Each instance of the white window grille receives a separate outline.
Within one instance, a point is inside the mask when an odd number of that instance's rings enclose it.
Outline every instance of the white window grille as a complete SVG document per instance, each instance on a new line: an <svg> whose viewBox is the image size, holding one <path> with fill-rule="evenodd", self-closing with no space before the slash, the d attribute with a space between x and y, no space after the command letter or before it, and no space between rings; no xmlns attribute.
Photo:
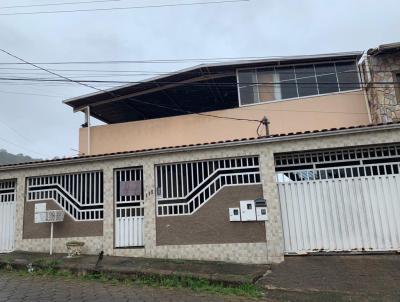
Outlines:
<svg viewBox="0 0 400 302"><path fill-rule="evenodd" d="M75 220L80 221L94 221L103 219L103 172L99 171L91 171L89 172L83 172L57 175L29 177L27 180L27 201L52 200L56 202L69 215Z"/></svg>
<svg viewBox="0 0 400 302"><path fill-rule="evenodd" d="M313 151L307 152L297 152L282 154L275 155L275 166L278 182L306 181L324 179L349 178L396 174L400 174L400 144L392 144L390 145L382 145L363 147Z"/></svg>
<svg viewBox="0 0 400 302"><path fill-rule="evenodd" d="M156 169L157 216L185 215L191 215L196 211L218 192L222 188L228 186L235 186L261 183L259 160L257 156L221 159L158 165Z"/></svg>
<svg viewBox="0 0 400 302"><path fill-rule="evenodd" d="M115 170L114 175L115 207L115 247L133 247L144 246L144 196L143 173L143 167L134 167L132 168L127 168ZM127 195L121 194L121 185L125 182L135 182L138 186L135 195Z"/></svg>
<svg viewBox="0 0 400 302"><path fill-rule="evenodd" d="M0 181L0 202L3 203L9 202L13 202L15 201L16 187L16 180L3 180L5 181Z"/></svg>

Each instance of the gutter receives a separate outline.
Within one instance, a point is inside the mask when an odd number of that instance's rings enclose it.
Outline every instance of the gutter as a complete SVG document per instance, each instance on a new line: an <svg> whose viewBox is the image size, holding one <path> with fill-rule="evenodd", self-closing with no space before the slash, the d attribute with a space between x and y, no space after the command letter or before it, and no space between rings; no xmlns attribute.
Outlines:
<svg viewBox="0 0 400 302"><path fill-rule="evenodd" d="M174 147L162 149L143 151L135 151L116 154L102 155L95 155L87 157L80 157L51 161L46 161L10 166L0 166L0 171L8 171L32 168L40 167L59 166L69 164L90 163L99 161L137 157L183 152L191 151L215 149L229 147L253 145L280 142L294 141L304 139L308 139L360 133L367 133L379 131L400 129L400 123L391 124L370 126L366 126L333 130L323 130L316 132L278 136L274 137L256 138L244 140L239 140L216 143L212 143L201 145Z"/></svg>

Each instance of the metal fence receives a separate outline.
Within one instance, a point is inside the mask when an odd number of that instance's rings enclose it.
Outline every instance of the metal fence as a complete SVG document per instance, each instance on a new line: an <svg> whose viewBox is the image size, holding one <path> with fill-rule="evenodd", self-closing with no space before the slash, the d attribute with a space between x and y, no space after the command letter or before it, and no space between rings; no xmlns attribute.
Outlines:
<svg viewBox="0 0 400 302"><path fill-rule="evenodd" d="M115 247L127 247L144 246L144 204L143 171L142 167L134 167L132 168L127 168L115 170L114 175L115 205ZM138 184L139 188L135 193L131 194L122 191L121 187L128 182L134 182Z"/></svg>
<svg viewBox="0 0 400 302"><path fill-rule="evenodd" d="M257 156L251 156L247 157L212 160L156 165L157 216L185 215L190 215L194 213L221 189L227 186L235 186L249 184L257 184L261 182L259 160Z"/></svg>
<svg viewBox="0 0 400 302"><path fill-rule="evenodd" d="M16 213L16 180L7 180L5 181L0 181L0 252L9 252L13 250L15 245L15 225L16 221L15 217Z"/></svg>
<svg viewBox="0 0 400 302"><path fill-rule="evenodd" d="M103 171L91 171L89 172L83 172L57 175L29 177L27 180L27 201L49 200L53 200L71 216L74 220L83 221L103 220Z"/></svg>

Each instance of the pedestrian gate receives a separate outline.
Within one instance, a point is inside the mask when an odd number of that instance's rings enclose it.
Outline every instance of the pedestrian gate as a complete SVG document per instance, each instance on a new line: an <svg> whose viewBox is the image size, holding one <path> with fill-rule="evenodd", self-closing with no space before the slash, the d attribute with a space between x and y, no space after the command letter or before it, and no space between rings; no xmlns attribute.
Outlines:
<svg viewBox="0 0 400 302"><path fill-rule="evenodd" d="M126 168L126 169L117 169L114 174L115 180L115 247L133 247L144 246L144 206L143 183L143 168Z"/></svg>
<svg viewBox="0 0 400 302"><path fill-rule="evenodd" d="M15 220L16 212L16 180L8 180L6 181L0 181L0 253L9 252L13 251L15 247L15 228L16 218Z"/></svg>
<svg viewBox="0 0 400 302"><path fill-rule="evenodd" d="M325 251L383 251L400 250L400 182L400 145L381 146L312 152L280 154L275 157L277 182L281 208L284 237L285 254Z"/></svg>

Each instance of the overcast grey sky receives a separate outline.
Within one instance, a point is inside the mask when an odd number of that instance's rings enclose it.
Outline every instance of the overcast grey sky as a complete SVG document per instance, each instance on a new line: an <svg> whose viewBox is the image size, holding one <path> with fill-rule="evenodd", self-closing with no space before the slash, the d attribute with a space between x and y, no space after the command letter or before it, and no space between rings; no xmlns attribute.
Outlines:
<svg viewBox="0 0 400 302"><path fill-rule="evenodd" d="M11 9L0 8L0 43L1 47L29 61L43 62L66 61L91 61L237 57L301 55L342 51L363 50L384 43L400 41L400 4L398 0L345 0L341 1L311 0L251 0L247 2L205 5L108 11L6 16L1 13L135 6L178 3L203 2L208 0L124 0L108 3ZM78 129L83 120L82 113L73 114L70 108L62 103L63 99L94 91L78 85L51 85L43 83L6 83L0 79L0 147L15 153L22 153L37 157L47 157L75 155L74 149L78 149ZM81 75L79 79L88 79L92 74L107 76L111 70L170 71L197 64L193 62L182 64L148 64L78 65L44 66L59 69L89 69L104 70L108 72L85 72L59 71L66 76ZM1 0L1 7L8 6L73 2L79 0ZM1 77L21 77L25 76L47 77L46 73L30 70L0 69ZM141 80L147 76L131 74L127 77L101 77L95 79ZM15 61L0 53L0 63ZM0 65L0 67L28 68L24 66Z"/></svg>

